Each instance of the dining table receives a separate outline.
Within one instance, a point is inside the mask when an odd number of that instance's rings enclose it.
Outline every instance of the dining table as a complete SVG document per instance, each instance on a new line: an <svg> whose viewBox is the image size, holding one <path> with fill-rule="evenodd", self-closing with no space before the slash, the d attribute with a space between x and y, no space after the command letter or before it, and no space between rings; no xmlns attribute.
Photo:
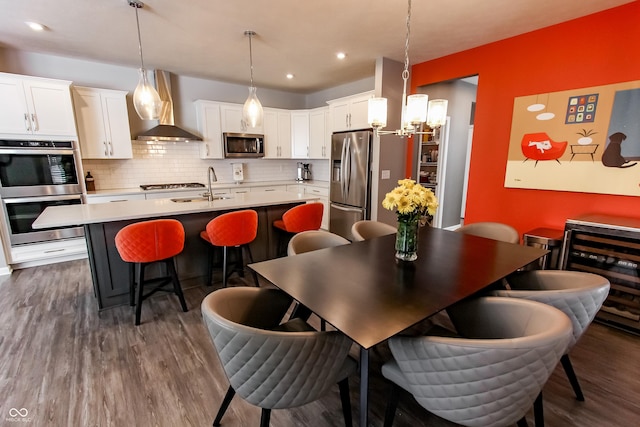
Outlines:
<svg viewBox="0 0 640 427"><path fill-rule="evenodd" d="M420 229L417 260L411 262L401 261L395 258L395 235L389 235L335 247L249 264L250 268L359 345L360 405L360 426L368 426L369 349L464 299L474 296L514 272L537 260L549 252L545 249L508 243L437 228L425 227Z"/></svg>

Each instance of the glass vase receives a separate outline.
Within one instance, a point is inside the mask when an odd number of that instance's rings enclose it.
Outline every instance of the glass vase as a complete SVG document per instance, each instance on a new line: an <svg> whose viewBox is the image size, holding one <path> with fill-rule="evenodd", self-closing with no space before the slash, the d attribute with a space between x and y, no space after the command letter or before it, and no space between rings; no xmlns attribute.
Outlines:
<svg viewBox="0 0 640 427"><path fill-rule="evenodd" d="M399 218L398 220L395 246L396 252L396 258L403 261L413 261L417 259L419 222L419 218L416 216L409 218Z"/></svg>

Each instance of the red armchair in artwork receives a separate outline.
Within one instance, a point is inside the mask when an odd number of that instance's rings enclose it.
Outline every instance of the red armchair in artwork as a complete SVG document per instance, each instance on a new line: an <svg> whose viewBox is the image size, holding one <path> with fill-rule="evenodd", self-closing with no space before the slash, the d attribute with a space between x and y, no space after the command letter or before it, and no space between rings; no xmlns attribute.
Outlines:
<svg viewBox="0 0 640 427"><path fill-rule="evenodd" d="M526 158L525 160L532 159L536 161L535 166L539 160L555 160L560 163L559 159L564 153L568 145L567 141L558 142L553 140L544 132L540 132L538 133L529 133L524 135L522 139L521 146L522 152Z"/></svg>

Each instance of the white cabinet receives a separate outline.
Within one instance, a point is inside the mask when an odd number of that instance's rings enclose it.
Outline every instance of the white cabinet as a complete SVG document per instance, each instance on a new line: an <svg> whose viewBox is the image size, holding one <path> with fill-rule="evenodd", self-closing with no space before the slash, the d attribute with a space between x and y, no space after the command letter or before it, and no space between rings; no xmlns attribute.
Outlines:
<svg viewBox="0 0 640 427"><path fill-rule="evenodd" d="M81 87L73 87L74 109L78 127L78 135L82 159L129 159L133 157L132 152L131 138L126 101L126 91L119 91Z"/></svg>
<svg viewBox="0 0 640 427"><path fill-rule="evenodd" d="M291 184L286 186L286 191L300 194L304 194L305 190L305 186L302 184Z"/></svg>
<svg viewBox="0 0 640 427"><path fill-rule="evenodd" d="M200 158L207 159L220 159L224 158L222 135L220 104L215 102L205 101L196 101L196 112L198 129L202 136L203 140L200 144Z"/></svg>
<svg viewBox="0 0 640 427"><path fill-rule="evenodd" d="M186 198L195 197L193 198L202 197L207 188L202 188L198 190L172 191L159 191L145 192L144 196L146 200L161 199Z"/></svg>
<svg viewBox="0 0 640 427"><path fill-rule="evenodd" d="M314 109L309 111L309 158L316 159L328 159L330 156L330 144L331 140L330 115L328 106Z"/></svg>
<svg viewBox="0 0 640 427"><path fill-rule="evenodd" d="M293 184L286 186L286 191L290 192L294 192L300 194L310 194L314 195L318 197L318 202L323 203L323 216L321 226L322 229L329 230L329 216L330 212L329 199L329 189L324 187L320 187L312 185L302 184Z"/></svg>
<svg viewBox="0 0 640 427"><path fill-rule="evenodd" d="M292 158L309 158L309 112L305 110L306 111L291 111L291 134Z"/></svg>
<svg viewBox="0 0 640 427"><path fill-rule="evenodd" d="M64 136L75 138L76 129L69 86L71 82L57 80L37 78L4 73L0 73L0 134L15 135Z"/></svg>
<svg viewBox="0 0 640 427"><path fill-rule="evenodd" d="M10 263L14 269L31 267L87 258L87 244L84 237L72 238L46 242L13 246L10 249Z"/></svg>
<svg viewBox="0 0 640 427"><path fill-rule="evenodd" d="M87 196L86 203L89 204L106 203L115 202L119 202L135 200L145 200L145 194L139 193L141 194L125 194L103 195L99 195Z"/></svg>
<svg viewBox="0 0 640 427"><path fill-rule="evenodd" d="M247 193L251 192L251 188L249 187L244 186L240 188L234 188L230 189L230 193L233 194L238 194Z"/></svg>
<svg viewBox="0 0 640 427"><path fill-rule="evenodd" d="M368 123L368 99L373 96L373 91L329 101L328 101L331 119L331 131L337 131L354 130L370 128L371 127Z"/></svg>
<svg viewBox="0 0 640 427"><path fill-rule="evenodd" d="M251 187L250 190L252 192L262 192L283 191L287 191L287 186L285 185L277 185L273 186L265 186Z"/></svg>
<svg viewBox="0 0 640 427"><path fill-rule="evenodd" d="M305 193L314 195L319 197L319 202L323 203L323 216L321 226L322 229L329 230L329 214L330 210L329 199L329 190L328 188L305 185Z"/></svg>
<svg viewBox="0 0 640 427"><path fill-rule="evenodd" d="M265 109L263 120L264 125L265 151L265 158L291 158L291 114L288 110L272 109Z"/></svg>
<svg viewBox="0 0 640 427"><path fill-rule="evenodd" d="M222 128L223 132L239 133L262 134L263 132L263 126L252 127L243 119L243 105L237 104L220 104L221 112Z"/></svg>

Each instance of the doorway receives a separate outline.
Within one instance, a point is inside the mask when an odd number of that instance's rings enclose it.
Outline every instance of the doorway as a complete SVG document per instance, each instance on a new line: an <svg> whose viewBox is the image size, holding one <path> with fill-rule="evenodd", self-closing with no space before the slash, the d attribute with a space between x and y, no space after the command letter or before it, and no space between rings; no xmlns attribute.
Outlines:
<svg viewBox="0 0 640 427"><path fill-rule="evenodd" d="M442 168L438 184L441 188L439 201L440 219L441 228L456 230L464 221L464 216L466 201L466 194L473 128L478 83L479 79L478 75L436 83L419 87L417 92L427 94L430 99L448 99L448 108L447 112L448 120L447 139L440 142L447 146L440 148L440 152L446 150L446 154L439 163L437 168ZM419 168L418 150L417 143L415 148L413 169L415 177Z"/></svg>

